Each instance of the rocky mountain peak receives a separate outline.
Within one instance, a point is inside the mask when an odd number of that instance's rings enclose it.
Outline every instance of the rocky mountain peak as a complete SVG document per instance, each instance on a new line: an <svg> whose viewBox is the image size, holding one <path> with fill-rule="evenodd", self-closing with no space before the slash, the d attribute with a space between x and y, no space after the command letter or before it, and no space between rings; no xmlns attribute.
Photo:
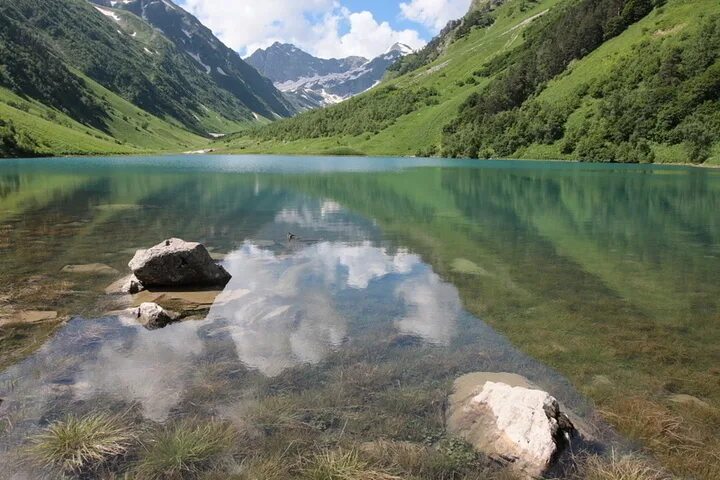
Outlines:
<svg viewBox="0 0 720 480"><path fill-rule="evenodd" d="M397 52L404 56L404 55L408 55L412 53L414 53L414 49L406 44L399 42L397 42L389 49L387 53Z"/></svg>

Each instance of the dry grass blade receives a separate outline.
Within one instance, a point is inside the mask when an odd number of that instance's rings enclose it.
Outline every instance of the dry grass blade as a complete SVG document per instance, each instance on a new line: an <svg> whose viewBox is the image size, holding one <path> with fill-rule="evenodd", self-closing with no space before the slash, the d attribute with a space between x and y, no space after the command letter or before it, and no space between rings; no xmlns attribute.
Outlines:
<svg viewBox="0 0 720 480"><path fill-rule="evenodd" d="M336 450L334 451L324 451L302 461L303 466L301 469L303 478L307 480L399 480L402 478L376 468L376 467L365 462L359 458L357 451L353 450Z"/></svg>
<svg viewBox="0 0 720 480"><path fill-rule="evenodd" d="M584 480L669 480L669 476L643 459L633 456L625 456L617 457L614 452L610 458L606 458L598 456L590 456L582 462L581 474L576 478L581 478Z"/></svg>

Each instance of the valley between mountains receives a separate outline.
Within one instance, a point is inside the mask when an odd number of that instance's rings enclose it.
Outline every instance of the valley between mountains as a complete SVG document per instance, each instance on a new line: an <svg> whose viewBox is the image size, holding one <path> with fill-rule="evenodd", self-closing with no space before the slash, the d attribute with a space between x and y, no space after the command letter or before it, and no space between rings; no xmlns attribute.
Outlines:
<svg viewBox="0 0 720 480"><path fill-rule="evenodd" d="M2 156L93 155L202 151L220 153L328 154L553 159L641 163L687 163L713 165L720 162L720 4L711 0L475 0L466 16L449 23L426 47L416 52L402 44L391 45L380 57L317 58L292 45L277 43L243 59L194 17L169 0L22 0L0 3L0 142Z"/></svg>

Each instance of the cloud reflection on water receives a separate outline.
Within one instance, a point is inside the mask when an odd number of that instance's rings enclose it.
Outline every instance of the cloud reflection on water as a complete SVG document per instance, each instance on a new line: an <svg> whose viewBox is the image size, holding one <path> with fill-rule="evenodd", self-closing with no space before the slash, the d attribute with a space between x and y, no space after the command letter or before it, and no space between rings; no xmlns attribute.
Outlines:
<svg viewBox="0 0 720 480"><path fill-rule="evenodd" d="M299 254L283 257L248 244L227 257L224 265L234 277L225 291L239 290L248 292L240 298L225 303L217 302L210 311L208 319L217 323L214 333L228 332L235 344L238 356L244 364L268 376L276 376L289 367L304 363L317 363L333 348L339 346L345 338L347 330L346 320L335 308L329 292L317 286L307 286L303 284L313 272L313 261Z"/></svg>
<svg viewBox="0 0 720 480"><path fill-rule="evenodd" d="M449 345L456 332L456 321L462 310L460 297L455 287L442 281L438 275L428 270L424 275L412 277L399 284L395 291L398 298L403 300L407 306L408 312L404 317L396 321L397 328L403 333L415 335L431 343L445 346Z"/></svg>
<svg viewBox="0 0 720 480"><path fill-rule="evenodd" d="M106 395L142 405L144 416L162 422L179 403L192 383L197 364L212 342L233 341L238 359L247 367L272 378L288 368L304 364L317 364L349 339L352 319L361 311L397 328L400 333L415 335L435 344L448 345L456 330L457 318L461 311L460 300L453 286L444 282L417 256L401 250L394 252L365 243L354 244L324 242L295 249L270 251L249 243L227 256L224 264L234 277L218 298L204 321L188 321L150 332L128 319L75 321L26 362L11 369L9 374L23 379L19 389L5 397L9 406L14 396L27 399L30 392L48 392L46 385L53 385L53 378L64 378L65 387L56 391L80 401L90 401ZM35 397L33 408L36 413L52 405L57 399L44 393ZM42 377L29 375L40 365L44 365Z"/></svg>
<svg viewBox="0 0 720 480"><path fill-rule="evenodd" d="M393 275L398 293L395 297L390 289L386 302L403 301L407 306L407 318L397 319L400 332L417 335L434 343L447 344L454 330L454 324L461 303L453 287L440 281L429 268L423 266L419 257L400 250L392 254L368 243L349 245L334 243L321 243L305 247L289 255L277 255L249 244L227 257L225 265L234 277L226 289L248 291L247 295L228 303L216 303L208 318L225 322L224 330L229 332L236 346L238 355L244 363L268 376L276 376L288 367L304 363L317 363L344 341L348 330L348 315L337 310L333 297L345 289L364 290L374 281Z"/></svg>
<svg viewBox="0 0 720 480"><path fill-rule="evenodd" d="M142 404L144 415L152 420L164 420L171 409L180 402L188 380L188 371L194 358L202 353L203 343L197 332L198 325L191 323L181 323L165 329L148 331L141 327L136 327L139 334L130 342L120 339L104 342L93 362L82 365L73 387L75 397L84 400L92 399L98 392L110 392L121 398Z"/></svg>

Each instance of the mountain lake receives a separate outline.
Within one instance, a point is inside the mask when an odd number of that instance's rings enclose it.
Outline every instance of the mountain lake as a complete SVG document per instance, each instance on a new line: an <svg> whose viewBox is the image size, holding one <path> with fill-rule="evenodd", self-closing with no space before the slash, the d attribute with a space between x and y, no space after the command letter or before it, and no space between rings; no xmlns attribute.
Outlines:
<svg viewBox="0 0 720 480"><path fill-rule="evenodd" d="M608 449L650 452L662 460L678 445L700 445L686 461L718 466L720 412L720 171L688 167L519 161L477 161L397 158L232 156L197 156L25 159L0 161L0 478L39 478L26 458L32 439L58 419L108 412L120 415L140 433L180 422L226 422L242 433L231 459L233 472L287 458L288 465L323 450L363 450L372 441L439 449L460 463L471 452L444 431L444 412L454 379L471 372L518 373L557 398L595 430ZM129 273L128 263L136 252L173 237L202 243L233 277L223 291L147 291L134 295L108 295L106 287ZM186 320L152 331L113 312L151 301L184 314ZM115 478L138 461L131 453L98 477ZM664 437L648 418L678 419L678 431ZM449 478L494 478L495 466L483 464L488 477L469 477L460 465Z"/></svg>

